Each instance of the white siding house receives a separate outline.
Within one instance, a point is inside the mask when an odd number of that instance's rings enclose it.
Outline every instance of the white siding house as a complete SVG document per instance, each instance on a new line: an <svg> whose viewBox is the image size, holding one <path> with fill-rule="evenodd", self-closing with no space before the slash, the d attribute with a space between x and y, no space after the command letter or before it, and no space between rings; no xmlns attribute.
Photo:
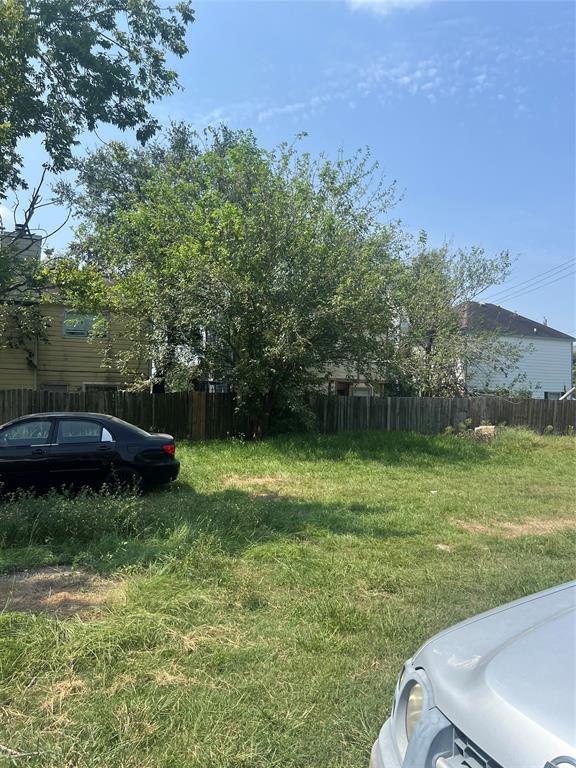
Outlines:
<svg viewBox="0 0 576 768"><path fill-rule="evenodd" d="M476 330L500 332L506 340L518 344L525 350L517 363L507 372L486 370L470 367L466 373L466 384L471 389L482 390L511 389L529 390L534 398L543 399L556 399L572 387L572 351L574 338L564 333L495 305L471 302L466 306L465 325L472 333ZM521 379L517 384L513 385L520 373Z"/></svg>

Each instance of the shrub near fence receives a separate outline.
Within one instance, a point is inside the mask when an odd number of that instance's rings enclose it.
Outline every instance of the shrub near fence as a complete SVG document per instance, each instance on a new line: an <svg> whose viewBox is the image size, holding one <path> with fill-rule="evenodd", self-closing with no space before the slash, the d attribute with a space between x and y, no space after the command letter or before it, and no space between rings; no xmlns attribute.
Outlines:
<svg viewBox="0 0 576 768"><path fill-rule="evenodd" d="M576 427L576 401L561 401L525 399L517 400L495 397L457 398L375 397L371 398L316 395L309 399L319 431L326 433L363 430L408 431L423 433L440 433L448 426L456 427L469 418L473 427L485 423L524 426L543 433L551 426L554 432L563 434ZM233 395L192 392L159 394L118 392L56 393L18 389L14 390L0 390L0 424L26 414L53 411L84 411L111 414L153 432L167 432L177 437L196 441L220 438L249 432L245 424L240 423L234 411Z"/></svg>

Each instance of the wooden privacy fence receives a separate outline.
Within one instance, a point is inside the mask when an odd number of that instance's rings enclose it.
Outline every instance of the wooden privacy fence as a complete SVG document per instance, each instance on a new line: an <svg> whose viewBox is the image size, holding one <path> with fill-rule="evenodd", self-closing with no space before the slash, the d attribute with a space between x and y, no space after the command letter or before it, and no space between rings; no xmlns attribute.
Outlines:
<svg viewBox="0 0 576 768"><path fill-rule="evenodd" d="M450 426L456 429L469 418L471 426L475 427L484 422L495 425L524 426L539 432L545 432L551 426L555 433L562 434L576 428L576 401L564 401L525 399L514 399L498 397L449 398L401 397L355 397L315 396L311 402L320 432L328 433L361 430L408 431L423 433L440 433Z"/></svg>
<svg viewBox="0 0 576 768"><path fill-rule="evenodd" d="M552 426L554 433L565 433L576 427L576 401L562 401L525 399L519 400L495 397L457 398L379 397L368 398L316 395L309 399L319 431L325 433L362 430L411 431L422 433L440 433L448 426L456 428L468 419L474 427L483 422L527 427L542 433ZM111 414L151 431L169 433L178 438L197 440L215 439L249 432L245 422L241 422L235 413L233 395L193 392L160 394L116 392L57 393L19 389L15 390L0 390L0 424L22 415L51 411L84 411Z"/></svg>
<svg viewBox="0 0 576 768"><path fill-rule="evenodd" d="M54 411L73 411L103 413L116 416L149 431L158 432L167 432L178 438L197 440L222 438L239 432L234 413L233 395L227 394L211 394L200 392L188 392L160 394L98 391L82 393L58 393L20 389L16 390L0 390L0 424L22 415Z"/></svg>

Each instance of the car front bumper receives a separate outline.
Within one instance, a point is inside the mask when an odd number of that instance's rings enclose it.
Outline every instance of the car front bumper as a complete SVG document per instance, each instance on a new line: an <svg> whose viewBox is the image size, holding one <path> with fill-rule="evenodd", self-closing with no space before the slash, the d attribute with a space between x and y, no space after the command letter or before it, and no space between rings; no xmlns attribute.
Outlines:
<svg viewBox="0 0 576 768"><path fill-rule="evenodd" d="M370 768L401 768L402 765L398 758L392 735L392 721L387 719L382 728L378 737L374 743L370 757Z"/></svg>
<svg viewBox="0 0 576 768"><path fill-rule="evenodd" d="M373 746L370 759L369 768L401 768L401 764L399 761L393 741L392 734L392 724L390 719L385 722L381 730L378 738Z"/></svg>
<svg viewBox="0 0 576 768"><path fill-rule="evenodd" d="M481 763L479 759L467 762L466 755L453 751L455 728L437 708L433 707L423 713L404 756L401 755L394 738L394 725L391 719L386 721L372 750L369 768L443 768L447 765L451 768L464 768L471 765L484 765L488 768L502 768L492 761Z"/></svg>

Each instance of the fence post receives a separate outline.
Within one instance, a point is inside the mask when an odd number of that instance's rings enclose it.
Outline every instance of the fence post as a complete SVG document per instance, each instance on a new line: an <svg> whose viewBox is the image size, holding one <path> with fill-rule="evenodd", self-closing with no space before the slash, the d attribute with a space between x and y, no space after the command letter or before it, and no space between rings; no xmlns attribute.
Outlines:
<svg viewBox="0 0 576 768"><path fill-rule="evenodd" d="M202 392L193 392L193 399L192 424L192 433L191 437L193 441L201 441L205 439L206 433L206 393Z"/></svg>

